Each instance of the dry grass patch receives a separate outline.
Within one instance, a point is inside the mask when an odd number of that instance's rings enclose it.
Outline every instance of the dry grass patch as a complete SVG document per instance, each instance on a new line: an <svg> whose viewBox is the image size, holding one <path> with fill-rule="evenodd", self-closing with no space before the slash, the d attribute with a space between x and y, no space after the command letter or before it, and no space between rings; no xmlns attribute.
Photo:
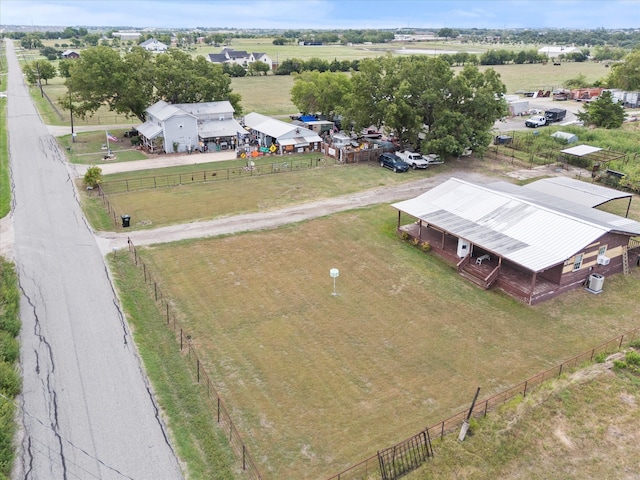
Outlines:
<svg viewBox="0 0 640 480"><path fill-rule="evenodd" d="M638 312L638 278L620 276L608 280L606 291L597 296L579 290L531 309L495 291L485 292L464 281L449 267L395 237L396 214L389 206L381 206L341 214L272 231L157 246L140 250L165 295L174 300L207 370L226 402L252 454L267 478L298 479L326 477L467 407L475 386L482 385L484 395L495 393L637 324ZM336 297L332 296L331 268L340 268Z"/></svg>

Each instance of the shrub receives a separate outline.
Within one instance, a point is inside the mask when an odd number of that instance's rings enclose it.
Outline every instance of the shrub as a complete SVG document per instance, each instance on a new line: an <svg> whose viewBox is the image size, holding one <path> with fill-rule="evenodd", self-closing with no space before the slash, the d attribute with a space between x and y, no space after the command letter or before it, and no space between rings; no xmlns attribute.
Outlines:
<svg viewBox="0 0 640 480"><path fill-rule="evenodd" d="M594 359L596 363L603 363L606 361L607 355L607 354L603 352L596 355Z"/></svg>
<svg viewBox="0 0 640 480"><path fill-rule="evenodd" d="M13 335L6 331L0 329L0 361L4 361L6 362L13 363L17 361L19 354L19 343Z"/></svg>
<svg viewBox="0 0 640 480"><path fill-rule="evenodd" d="M626 362L628 365L632 365L635 367L640 367L640 353L633 351L630 351L625 354Z"/></svg>
<svg viewBox="0 0 640 480"><path fill-rule="evenodd" d="M409 239L409 235L408 232L404 231L401 234L401 239L406 241L407 240Z"/></svg>
<svg viewBox="0 0 640 480"><path fill-rule="evenodd" d="M424 241L423 243L422 241L421 247L424 252L427 252L431 250L431 246L429 242L428 241Z"/></svg>
<svg viewBox="0 0 640 480"><path fill-rule="evenodd" d="M0 390L6 397L12 398L19 394L21 389L21 378L14 366L5 362L0 362Z"/></svg>
<svg viewBox="0 0 640 480"><path fill-rule="evenodd" d="M95 166L90 166L84 176L84 184L93 188L97 187L102 181L102 168Z"/></svg>
<svg viewBox="0 0 640 480"><path fill-rule="evenodd" d="M418 246L420 242L419 238L416 237L411 240L411 244L415 246Z"/></svg>

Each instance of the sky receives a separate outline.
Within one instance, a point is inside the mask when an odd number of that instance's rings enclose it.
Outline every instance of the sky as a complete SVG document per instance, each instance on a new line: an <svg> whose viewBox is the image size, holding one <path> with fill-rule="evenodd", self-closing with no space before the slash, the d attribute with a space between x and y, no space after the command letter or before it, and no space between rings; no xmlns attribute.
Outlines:
<svg viewBox="0 0 640 480"><path fill-rule="evenodd" d="M492 29L527 28L541 29L551 28L590 29L640 28L640 0L390 0L117 0L0 0L0 25L11 25L79 27L99 26L110 27L128 26L138 28L217 28L314 29L438 28L488 28Z"/></svg>

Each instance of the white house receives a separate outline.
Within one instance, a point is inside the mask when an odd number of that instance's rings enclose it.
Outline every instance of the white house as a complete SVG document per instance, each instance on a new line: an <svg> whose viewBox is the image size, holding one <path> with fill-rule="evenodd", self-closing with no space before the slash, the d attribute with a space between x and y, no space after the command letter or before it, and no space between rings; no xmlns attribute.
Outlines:
<svg viewBox="0 0 640 480"><path fill-rule="evenodd" d="M159 148L167 153L180 152L190 152L196 149L203 151L208 150L212 151L235 148L240 138L248 133L234 118L234 109L229 101L177 104L171 105L164 101L160 101L146 109L147 119L145 123L137 127L144 147L152 151Z"/></svg>
<svg viewBox="0 0 640 480"><path fill-rule="evenodd" d="M189 152L195 149L198 143L198 128L196 116L164 101L160 101L146 109L146 119L145 123L137 127L143 146L153 152L160 146L165 153L182 152Z"/></svg>
<svg viewBox="0 0 640 480"><path fill-rule="evenodd" d="M578 47L568 46L544 46L538 50L538 53L547 55L550 59L556 58L563 53L565 55L574 52L579 51Z"/></svg>
<svg viewBox="0 0 640 480"><path fill-rule="evenodd" d="M150 38L139 45L149 51L160 52L165 52L168 48L168 46L154 38Z"/></svg>
<svg viewBox="0 0 640 480"><path fill-rule="evenodd" d="M215 54L209 54L206 58L213 63L232 63L240 65L246 68L252 63L257 62L261 62L267 64L271 70L272 64L272 59L265 53L241 51L234 50L225 46L221 53Z"/></svg>
<svg viewBox="0 0 640 480"><path fill-rule="evenodd" d="M249 128L254 139L260 147L267 148L274 146L274 152L283 153L287 152L291 153L296 152L300 153L312 151L320 151L322 139L318 134L311 130L300 126L285 122L254 112L245 116L244 121L245 126Z"/></svg>

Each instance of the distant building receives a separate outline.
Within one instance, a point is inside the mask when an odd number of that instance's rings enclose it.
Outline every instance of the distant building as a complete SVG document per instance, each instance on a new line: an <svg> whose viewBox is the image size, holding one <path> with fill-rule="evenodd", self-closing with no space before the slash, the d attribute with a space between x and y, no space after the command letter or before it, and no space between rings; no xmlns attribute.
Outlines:
<svg viewBox="0 0 640 480"><path fill-rule="evenodd" d="M252 63L257 62L261 62L267 64L271 70L272 66L272 59L265 53L241 51L234 50L230 48L224 48L221 53L215 54L209 54L206 58L213 63L229 63L241 65L246 68Z"/></svg>
<svg viewBox="0 0 640 480"><path fill-rule="evenodd" d="M556 58L562 54L566 55L566 54L574 52L579 51L577 47L567 46L546 46L539 49L537 53L546 55L550 58Z"/></svg>
<svg viewBox="0 0 640 480"><path fill-rule="evenodd" d="M141 32L114 32L113 31L112 36L118 38L122 41L138 41L141 36Z"/></svg>
<svg viewBox="0 0 640 480"><path fill-rule="evenodd" d="M80 57L79 53L76 52L72 50L65 50L61 55L63 59L76 59Z"/></svg>
<svg viewBox="0 0 640 480"><path fill-rule="evenodd" d="M150 38L139 45L149 51L160 52L165 52L168 48L168 46L154 38Z"/></svg>

